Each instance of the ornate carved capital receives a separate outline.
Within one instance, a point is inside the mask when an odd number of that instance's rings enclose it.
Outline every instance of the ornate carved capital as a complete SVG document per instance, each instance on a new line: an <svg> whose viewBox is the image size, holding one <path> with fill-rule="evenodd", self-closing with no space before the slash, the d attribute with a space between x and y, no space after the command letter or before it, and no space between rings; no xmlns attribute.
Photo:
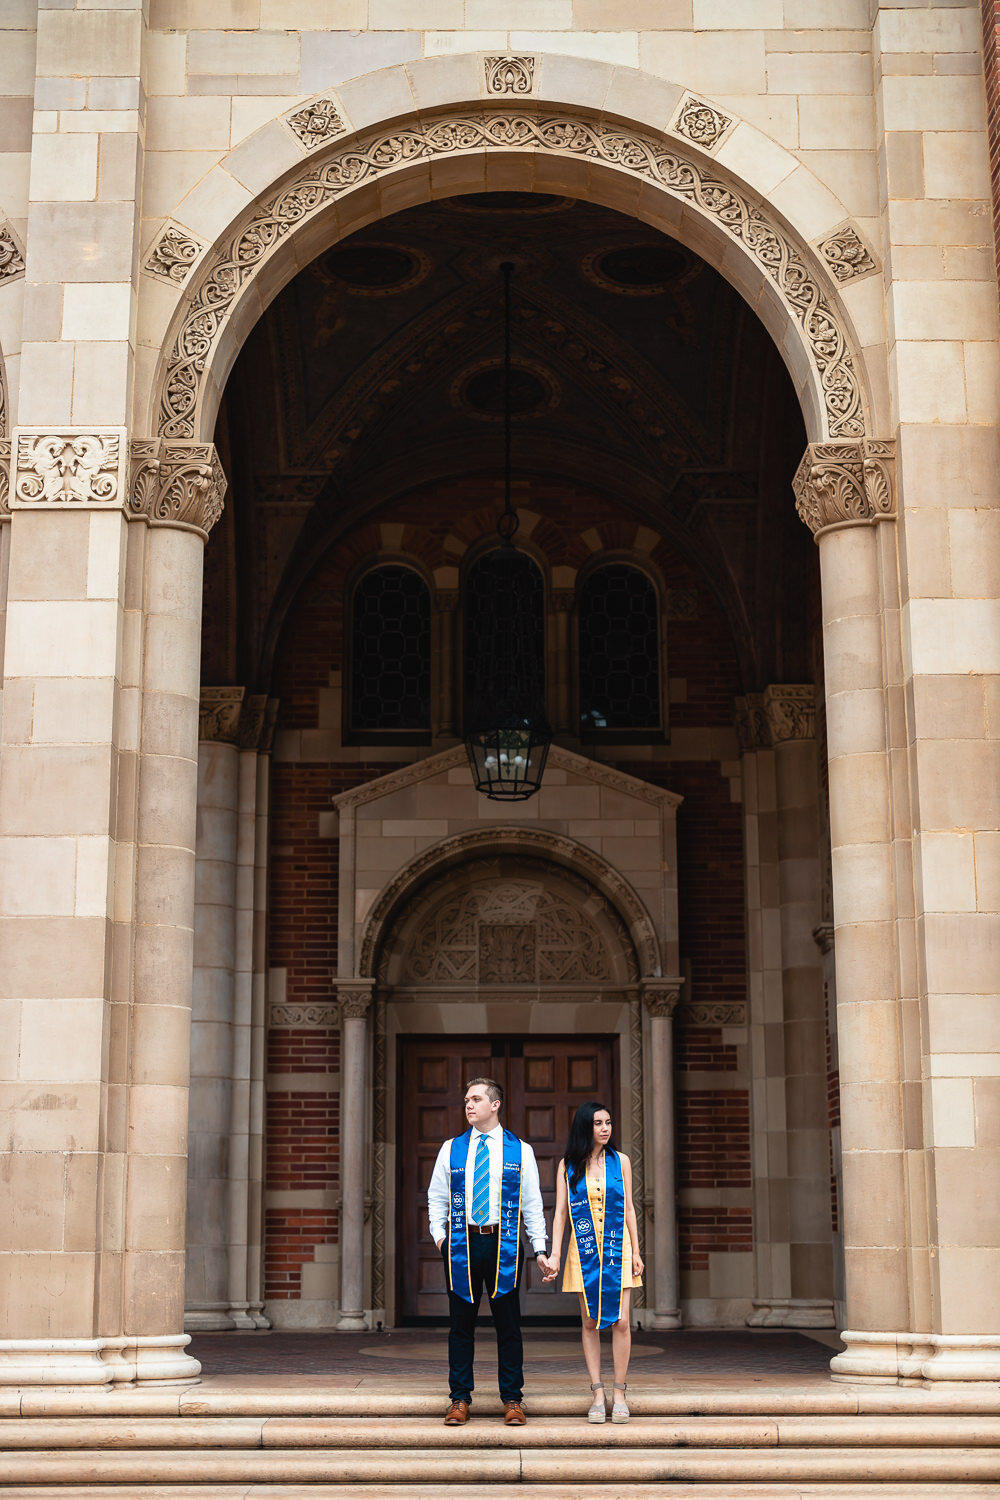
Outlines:
<svg viewBox="0 0 1000 1500"><path fill-rule="evenodd" d="M552 590L551 597L552 608L557 613L570 613L574 607L576 595L575 590L568 588L558 588Z"/></svg>
<svg viewBox="0 0 1000 1500"><path fill-rule="evenodd" d="M768 686L762 694L751 694L736 700L736 727L742 753L771 748L786 741L813 739L815 735L816 688L811 684L779 684Z"/></svg>
<svg viewBox="0 0 1000 1500"><path fill-rule="evenodd" d="M17 427L14 432L9 501L11 509L69 508L76 509L113 509L123 507L125 491L125 431L121 427L57 432L42 427Z"/></svg>
<svg viewBox="0 0 1000 1500"><path fill-rule="evenodd" d="M775 745L792 740L806 740L815 738L816 689L812 684L794 685L793 684L769 685L763 695L764 708L769 728L771 745Z"/></svg>
<svg viewBox="0 0 1000 1500"><path fill-rule="evenodd" d="M10 520L10 508L9 501L11 446L10 440L0 438L0 524Z"/></svg>
<svg viewBox="0 0 1000 1500"><path fill-rule="evenodd" d="M809 444L792 481L798 515L817 536L828 528L872 523L895 518L895 440L866 439L858 442L836 442Z"/></svg>
<svg viewBox="0 0 1000 1500"><path fill-rule="evenodd" d="M245 688L241 686L201 686L199 713L199 741L237 745L240 740L240 728Z"/></svg>
<svg viewBox="0 0 1000 1500"><path fill-rule="evenodd" d="M669 977L660 979L649 979L642 981L640 986L643 1003L653 1018L668 1018L672 1017L680 1000L681 991L684 981L682 977Z"/></svg>
<svg viewBox="0 0 1000 1500"><path fill-rule="evenodd" d="M446 614L457 610L460 600L460 594L458 590L445 589L447 590L438 590L435 594L435 604L439 613Z"/></svg>
<svg viewBox="0 0 1000 1500"><path fill-rule="evenodd" d="M150 526L168 526L193 531L206 538L222 512L227 481L214 445L167 439L137 439L130 444L130 474L128 490L128 513L132 518L145 520Z"/></svg>
<svg viewBox="0 0 1000 1500"><path fill-rule="evenodd" d="M835 939L835 930L833 922L825 922L818 925L812 932L813 939L820 951L825 955L833 951Z"/></svg>
<svg viewBox="0 0 1000 1500"><path fill-rule="evenodd" d="M372 1004L374 985L374 980L355 979L339 980L334 981L341 1014L344 1019L366 1019Z"/></svg>
<svg viewBox="0 0 1000 1500"><path fill-rule="evenodd" d="M508 55L488 56L484 59L486 93L493 95L526 95L532 93L535 67L535 58L531 55Z"/></svg>

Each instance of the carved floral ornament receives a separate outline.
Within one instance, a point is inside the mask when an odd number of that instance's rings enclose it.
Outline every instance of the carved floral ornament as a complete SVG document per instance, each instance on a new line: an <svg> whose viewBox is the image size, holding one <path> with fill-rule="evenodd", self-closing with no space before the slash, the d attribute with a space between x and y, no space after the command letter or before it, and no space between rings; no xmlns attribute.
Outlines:
<svg viewBox="0 0 1000 1500"><path fill-rule="evenodd" d="M354 189L407 164L482 151L537 150L614 167L662 187L682 203L700 211L739 244L773 282L801 332L816 373L831 439L859 440L865 436L864 402L858 368L846 333L806 255L765 208L731 187L712 163L702 164L683 155L676 141L570 115L520 112L510 106L504 113L470 112L457 117L431 118L333 145L329 151L303 164L295 178L261 202L197 275L183 322L165 365L158 397L160 433L166 438L191 440L196 436L200 403L214 347L240 293L287 236Z"/></svg>
<svg viewBox="0 0 1000 1500"><path fill-rule="evenodd" d="M486 92L493 95L527 95L532 92L535 68L535 56L506 54L484 57Z"/></svg>
<svg viewBox="0 0 1000 1500"><path fill-rule="evenodd" d="M183 284L187 278L193 264L204 248L203 244L186 230L171 224L166 227L144 263L144 268L148 273L178 284Z"/></svg>
<svg viewBox="0 0 1000 1500"><path fill-rule="evenodd" d="M828 528L879 522L896 518L895 480L895 440L866 439L860 442L809 444L792 481L798 515L817 536Z"/></svg>
<svg viewBox="0 0 1000 1500"><path fill-rule="evenodd" d="M0 221L0 283L25 275L25 262L22 252L9 227Z"/></svg>
<svg viewBox="0 0 1000 1500"><path fill-rule="evenodd" d="M152 526L163 525L194 531L206 538L222 513L227 481L214 445L156 439L136 439L131 443L127 511L130 518L142 519Z"/></svg>
<svg viewBox="0 0 1000 1500"><path fill-rule="evenodd" d="M9 493L10 475L11 441L7 439L0 439L0 524L10 519Z"/></svg>
<svg viewBox="0 0 1000 1500"><path fill-rule="evenodd" d="M286 117L286 123L307 150L312 150L330 140L345 133L346 127L331 98L321 98L313 101L304 108Z"/></svg>
<svg viewBox="0 0 1000 1500"><path fill-rule="evenodd" d="M718 145L733 123L732 117L726 115L717 109L693 96L688 96L682 103L672 128L675 132L707 150L712 150Z"/></svg>

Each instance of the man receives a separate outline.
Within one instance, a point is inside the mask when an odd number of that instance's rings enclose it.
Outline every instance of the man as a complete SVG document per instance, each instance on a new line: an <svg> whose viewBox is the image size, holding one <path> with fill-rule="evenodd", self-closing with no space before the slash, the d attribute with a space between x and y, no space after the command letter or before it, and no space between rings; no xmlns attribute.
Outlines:
<svg viewBox="0 0 1000 1500"><path fill-rule="evenodd" d="M522 1401L523 1361L519 1294L521 1266L520 1228L522 1215L539 1264L547 1271L545 1223L537 1166L532 1148L500 1125L498 1117L504 1093L495 1080L479 1078L470 1081L464 1100L469 1128L464 1135L446 1141L440 1149L428 1189L430 1232L443 1257L449 1291L449 1362L450 1404L444 1425L463 1425L468 1421L472 1396L475 1327L482 1290L486 1286L497 1339L499 1387L506 1425L525 1425L526 1417Z"/></svg>

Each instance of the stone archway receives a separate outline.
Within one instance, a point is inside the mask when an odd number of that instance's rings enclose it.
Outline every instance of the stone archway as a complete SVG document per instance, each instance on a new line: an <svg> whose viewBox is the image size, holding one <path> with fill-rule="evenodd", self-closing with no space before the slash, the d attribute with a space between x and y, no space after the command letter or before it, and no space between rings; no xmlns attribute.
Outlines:
<svg viewBox="0 0 1000 1500"><path fill-rule="evenodd" d="M366 223L429 198L492 188L565 192L629 212L689 245L725 276L762 318L792 372L811 440L860 441L877 426L862 348L879 339L856 337L841 287L877 270L877 263L833 196L823 188L824 211L796 225L796 194L784 192L781 210L768 206L766 189L726 161L739 137L735 161L751 160L753 127L696 100L716 123L714 132L691 128L689 111L681 108L670 126L640 116L622 124L584 100L568 104L564 91L550 100L533 84L533 98L500 103L484 77L479 92L458 103L431 73L420 92L421 112L389 126L366 122L352 134L343 102L333 92L249 138L219 170L229 183L228 163L243 195L254 185L245 210L206 240L198 229L169 225L145 266L155 275L165 254L176 267L180 246L184 253L183 289L162 329L161 350L142 421L147 431L172 441L210 441L221 390L239 349L266 304L312 255ZM797 158L786 152L787 166L773 184L810 176ZM392 68L377 77L391 91Z"/></svg>

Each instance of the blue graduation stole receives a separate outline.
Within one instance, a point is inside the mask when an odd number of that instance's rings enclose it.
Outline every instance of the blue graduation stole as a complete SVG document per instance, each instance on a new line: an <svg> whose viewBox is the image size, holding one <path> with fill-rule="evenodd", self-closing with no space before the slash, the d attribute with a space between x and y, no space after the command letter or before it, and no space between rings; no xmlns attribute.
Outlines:
<svg viewBox="0 0 1000 1500"><path fill-rule="evenodd" d="M499 1239L496 1277L490 1297L502 1296L515 1288L518 1272L521 1210L521 1141L504 1127L503 1140ZM472 1296L466 1203L466 1170L472 1133L471 1128L451 1142L450 1160L449 1286L462 1300L472 1303Z"/></svg>
<svg viewBox="0 0 1000 1500"><path fill-rule="evenodd" d="M620 1155L605 1148L605 1192L603 1242L598 1245L584 1171L569 1192L570 1215L579 1256L588 1315L597 1322L599 1329L608 1328L618 1321L621 1307L624 1234L626 1230L624 1184Z"/></svg>

